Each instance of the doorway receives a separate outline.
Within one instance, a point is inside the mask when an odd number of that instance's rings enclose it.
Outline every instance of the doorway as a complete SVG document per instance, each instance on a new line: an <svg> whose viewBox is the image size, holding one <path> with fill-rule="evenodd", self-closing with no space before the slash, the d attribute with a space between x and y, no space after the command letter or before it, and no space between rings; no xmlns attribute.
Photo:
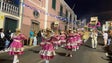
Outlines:
<svg viewBox="0 0 112 63"><path fill-rule="evenodd" d="M16 20L9 18L6 17L5 19L4 28L4 32L5 34L7 30L11 30L11 32L15 32L18 25L18 20Z"/></svg>

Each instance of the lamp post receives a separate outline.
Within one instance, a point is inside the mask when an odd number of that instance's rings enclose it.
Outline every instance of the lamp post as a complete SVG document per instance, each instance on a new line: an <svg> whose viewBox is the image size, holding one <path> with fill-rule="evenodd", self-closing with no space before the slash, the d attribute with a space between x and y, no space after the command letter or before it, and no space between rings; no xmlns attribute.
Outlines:
<svg viewBox="0 0 112 63"><path fill-rule="evenodd" d="M45 17L44 28L45 30L47 28L47 24L48 16L46 14ZM46 0L46 4L44 5L46 5L45 10L46 13L48 13L48 8L49 0Z"/></svg>

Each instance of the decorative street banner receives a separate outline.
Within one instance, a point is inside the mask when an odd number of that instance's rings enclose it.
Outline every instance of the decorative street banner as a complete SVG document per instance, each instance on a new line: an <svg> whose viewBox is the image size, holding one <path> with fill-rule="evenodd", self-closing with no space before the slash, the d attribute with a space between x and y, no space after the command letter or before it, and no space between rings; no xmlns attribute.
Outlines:
<svg viewBox="0 0 112 63"><path fill-rule="evenodd" d="M60 16L54 15L55 14L46 13L45 11L34 8L36 7L31 7L31 6L25 3L21 2L21 5L22 3L23 7L27 7L33 10L35 10L46 15L56 18L60 20L68 22L72 22L72 21L68 20L68 18ZM76 21L73 21L73 23L74 22Z"/></svg>

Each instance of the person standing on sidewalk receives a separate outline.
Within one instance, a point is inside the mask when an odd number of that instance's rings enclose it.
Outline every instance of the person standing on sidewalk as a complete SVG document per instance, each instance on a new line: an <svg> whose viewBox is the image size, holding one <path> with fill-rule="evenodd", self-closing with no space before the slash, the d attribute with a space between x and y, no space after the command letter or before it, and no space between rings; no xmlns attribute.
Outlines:
<svg viewBox="0 0 112 63"><path fill-rule="evenodd" d="M37 42L39 45L42 41L42 37L43 31L41 29L37 34Z"/></svg>
<svg viewBox="0 0 112 63"><path fill-rule="evenodd" d="M92 42L92 48L97 48L97 38L98 34L96 30L93 30L91 34Z"/></svg>
<svg viewBox="0 0 112 63"><path fill-rule="evenodd" d="M105 46L107 46L108 36L108 35L107 31L104 31L103 33L104 45Z"/></svg>
<svg viewBox="0 0 112 63"><path fill-rule="evenodd" d="M37 33L35 31L34 34L33 46L37 46Z"/></svg>
<svg viewBox="0 0 112 63"><path fill-rule="evenodd" d="M11 31L9 30L7 30L5 34L5 40L6 38L5 43L5 51L8 51L8 47L10 46L11 38Z"/></svg>
<svg viewBox="0 0 112 63"><path fill-rule="evenodd" d="M108 33L108 41L107 45L110 45L112 40L112 31L109 30Z"/></svg>
<svg viewBox="0 0 112 63"><path fill-rule="evenodd" d="M5 46L5 35L3 31L3 28L0 28L0 50L4 50Z"/></svg>
<svg viewBox="0 0 112 63"><path fill-rule="evenodd" d="M31 29L30 33L30 37L29 44L31 47L33 45L34 33Z"/></svg>
<svg viewBox="0 0 112 63"><path fill-rule="evenodd" d="M23 53L24 49L23 46L24 46L22 42L22 41L26 39L25 35L22 34L20 30L21 29L16 29L16 32L13 34L12 39L13 37L13 41L10 46L9 51L9 55L13 55L14 56L13 63L18 63L19 61L18 55L24 54Z"/></svg>

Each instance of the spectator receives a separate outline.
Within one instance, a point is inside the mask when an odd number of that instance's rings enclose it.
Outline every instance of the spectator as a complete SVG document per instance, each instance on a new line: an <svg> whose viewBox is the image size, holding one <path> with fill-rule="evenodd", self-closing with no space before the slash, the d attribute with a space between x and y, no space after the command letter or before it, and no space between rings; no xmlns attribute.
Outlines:
<svg viewBox="0 0 112 63"><path fill-rule="evenodd" d="M5 34L3 32L3 28L1 28L0 31L0 50L3 50L5 46Z"/></svg>
<svg viewBox="0 0 112 63"><path fill-rule="evenodd" d="M38 45L39 44L40 44L41 41L42 43L42 35L43 35L42 31L39 31L37 34Z"/></svg>
<svg viewBox="0 0 112 63"><path fill-rule="evenodd" d="M103 33L104 42L104 46L107 46L108 34L105 30Z"/></svg>
<svg viewBox="0 0 112 63"><path fill-rule="evenodd" d="M110 45L112 39L111 32L110 30L108 33L108 41L107 45Z"/></svg>
<svg viewBox="0 0 112 63"><path fill-rule="evenodd" d="M31 29L30 34L30 41L29 45L32 46L34 37L34 33Z"/></svg>
<svg viewBox="0 0 112 63"><path fill-rule="evenodd" d="M37 35L35 31L34 35L33 46L37 46Z"/></svg>
<svg viewBox="0 0 112 63"><path fill-rule="evenodd" d="M11 41L11 31L9 30L7 30L5 34L5 40L6 38L5 43L5 50L7 50L7 48L8 48Z"/></svg>

